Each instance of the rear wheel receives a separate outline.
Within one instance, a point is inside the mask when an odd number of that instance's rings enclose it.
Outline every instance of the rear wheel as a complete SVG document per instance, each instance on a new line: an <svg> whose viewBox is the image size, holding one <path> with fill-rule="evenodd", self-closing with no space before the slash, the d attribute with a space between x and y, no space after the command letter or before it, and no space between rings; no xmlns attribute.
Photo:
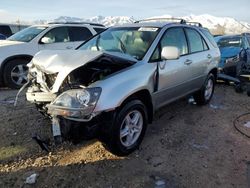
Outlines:
<svg viewBox="0 0 250 188"><path fill-rule="evenodd" d="M214 91L215 82L215 78L213 74L210 73L207 78L201 90L200 90L194 94L194 98L197 104L200 105L204 105L208 103L211 99L213 95Z"/></svg>
<svg viewBox="0 0 250 188"><path fill-rule="evenodd" d="M4 69L4 79L5 85L13 89L17 89L21 87L28 81L27 77L28 71L27 63L30 62L24 59L16 59L8 62L7 63Z"/></svg>
<svg viewBox="0 0 250 188"><path fill-rule="evenodd" d="M142 141L143 137L144 137L147 125L147 111L145 105L139 100L133 100L124 105L121 110L119 110L116 116L114 121L105 136L104 143L104 144L107 148L109 150L114 154L121 156L127 155L129 154L138 148Z"/></svg>

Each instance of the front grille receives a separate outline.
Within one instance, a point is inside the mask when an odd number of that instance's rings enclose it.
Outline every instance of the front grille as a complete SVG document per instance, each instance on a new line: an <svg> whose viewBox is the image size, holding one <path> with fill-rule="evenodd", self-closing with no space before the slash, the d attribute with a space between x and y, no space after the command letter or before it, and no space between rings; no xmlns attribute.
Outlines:
<svg viewBox="0 0 250 188"><path fill-rule="evenodd" d="M45 74L45 75L46 81L45 79L47 86L50 88L48 89L52 89L52 87L54 84L57 77L58 73L54 73L56 74Z"/></svg>

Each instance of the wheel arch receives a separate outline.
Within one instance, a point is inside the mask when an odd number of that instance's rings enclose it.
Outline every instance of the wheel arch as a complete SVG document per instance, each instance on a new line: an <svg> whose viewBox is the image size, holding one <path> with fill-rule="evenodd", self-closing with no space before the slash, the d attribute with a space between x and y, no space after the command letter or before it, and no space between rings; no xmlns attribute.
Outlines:
<svg viewBox="0 0 250 188"><path fill-rule="evenodd" d="M126 103L135 99L141 100L144 105L146 106L147 110L148 119L148 123L152 123L153 119L153 115L154 113L152 99L149 91L145 89L141 90L140 90L134 93L129 96L121 103L120 107L123 107Z"/></svg>
<svg viewBox="0 0 250 188"><path fill-rule="evenodd" d="M210 70L209 75L210 73L214 75L216 81L217 79L218 69L216 68L212 68L214 69Z"/></svg>
<svg viewBox="0 0 250 188"><path fill-rule="evenodd" d="M33 57L33 56L26 54L19 54L21 55L17 55L11 56L5 59L2 63L0 67L0 76L1 74L0 79L0 84L1 82L4 86L4 81L3 77L4 69L7 63L7 62L17 59L22 59L30 61Z"/></svg>

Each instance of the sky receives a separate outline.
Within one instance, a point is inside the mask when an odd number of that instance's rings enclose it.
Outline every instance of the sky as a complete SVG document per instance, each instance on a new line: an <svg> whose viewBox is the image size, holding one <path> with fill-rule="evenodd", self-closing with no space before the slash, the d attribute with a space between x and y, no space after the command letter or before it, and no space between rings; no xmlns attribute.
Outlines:
<svg viewBox="0 0 250 188"><path fill-rule="evenodd" d="M61 16L66 16L82 18L88 18L99 15L104 16L132 16L136 19L148 18L148 17L165 15L180 16L184 16L192 14L196 15L205 14L210 14L214 16L227 17L232 17L238 20L243 21L250 22L250 0L239 0L235 1L229 0L160 0L106 0L91 0L87 1L81 0L27 0L23 1L19 0L0 0L0 22L12 22L18 20L26 21L43 20L52 20Z"/></svg>

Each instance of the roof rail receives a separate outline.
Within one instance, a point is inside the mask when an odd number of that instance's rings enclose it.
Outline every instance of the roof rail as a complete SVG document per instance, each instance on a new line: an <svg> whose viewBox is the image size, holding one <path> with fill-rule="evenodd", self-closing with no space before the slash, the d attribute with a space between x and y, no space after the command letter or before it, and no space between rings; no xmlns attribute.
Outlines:
<svg viewBox="0 0 250 188"><path fill-rule="evenodd" d="M139 20L134 22L134 23L138 23L152 21L171 21L176 22L181 24L185 24L187 22L183 19L179 18L149 18L147 19Z"/></svg>
<svg viewBox="0 0 250 188"><path fill-rule="evenodd" d="M106 27L102 24L96 23L86 22L50 22L47 24L86 24L95 26L99 26Z"/></svg>
<svg viewBox="0 0 250 188"><path fill-rule="evenodd" d="M201 23L197 22L190 22L185 20L181 18L148 18L150 19L139 20L134 22L134 23L138 23L150 21L169 21L176 22L182 24L192 25L194 26L203 27Z"/></svg>
<svg viewBox="0 0 250 188"><path fill-rule="evenodd" d="M192 22L186 21L186 23L184 24L191 25L201 27L203 27L201 23L197 22Z"/></svg>

